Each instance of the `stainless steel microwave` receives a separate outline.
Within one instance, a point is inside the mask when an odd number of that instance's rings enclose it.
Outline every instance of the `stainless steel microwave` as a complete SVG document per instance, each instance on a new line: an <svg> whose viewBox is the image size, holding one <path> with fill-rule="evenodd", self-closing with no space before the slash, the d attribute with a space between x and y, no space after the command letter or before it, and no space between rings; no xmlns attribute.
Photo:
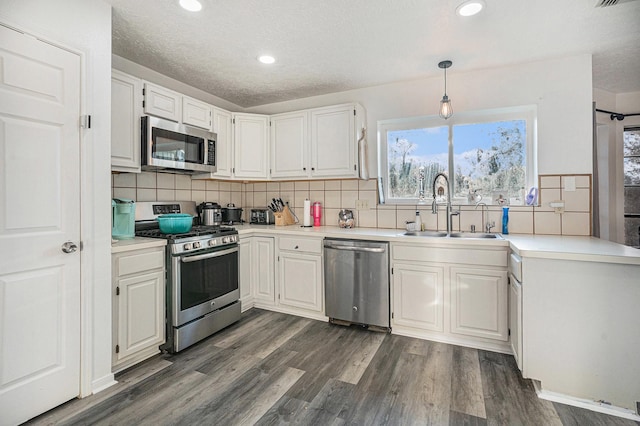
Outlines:
<svg viewBox="0 0 640 426"><path fill-rule="evenodd" d="M216 141L217 135L213 132L151 116L142 116L141 121L141 165L143 170L154 170L165 169L185 173L200 173L213 172L217 171L216 158Z"/></svg>

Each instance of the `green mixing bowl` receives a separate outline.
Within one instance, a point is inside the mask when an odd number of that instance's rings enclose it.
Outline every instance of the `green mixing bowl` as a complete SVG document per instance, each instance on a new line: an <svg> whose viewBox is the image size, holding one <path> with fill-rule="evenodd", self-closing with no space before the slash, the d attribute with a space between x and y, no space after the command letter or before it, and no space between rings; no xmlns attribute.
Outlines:
<svg viewBox="0 0 640 426"><path fill-rule="evenodd" d="M193 218L190 214L176 213L171 214L166 214L158 216L157 221L158 219L159 227L161 232L167 234L176 234L189 232L192 227L193 222Z"/></svg>

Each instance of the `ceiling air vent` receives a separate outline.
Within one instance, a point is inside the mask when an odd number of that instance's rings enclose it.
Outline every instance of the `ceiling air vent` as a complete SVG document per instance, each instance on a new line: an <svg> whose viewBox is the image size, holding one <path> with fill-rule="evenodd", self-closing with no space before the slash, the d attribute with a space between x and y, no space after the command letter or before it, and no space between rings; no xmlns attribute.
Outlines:
<svg viewBox="0 0 640 426"><path fill-rule="evenodd" d="M630 2L636 0L597 0L596 6L594 7L605 7L614 6L621 3L625 3Z"/></svg>

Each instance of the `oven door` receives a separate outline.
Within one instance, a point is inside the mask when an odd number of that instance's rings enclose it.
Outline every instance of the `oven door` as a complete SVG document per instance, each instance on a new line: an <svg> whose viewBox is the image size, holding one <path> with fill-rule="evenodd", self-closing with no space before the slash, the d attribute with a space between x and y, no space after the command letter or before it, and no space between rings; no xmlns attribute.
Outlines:
<svg viewBox="0 0 640 426"><path fill-rule="evenodd" d="M177 327L182 325L239 300L239 269L238 263L239 249L236 245L228 248L190 255L174 256L172 260L172 326Z"/></svg>

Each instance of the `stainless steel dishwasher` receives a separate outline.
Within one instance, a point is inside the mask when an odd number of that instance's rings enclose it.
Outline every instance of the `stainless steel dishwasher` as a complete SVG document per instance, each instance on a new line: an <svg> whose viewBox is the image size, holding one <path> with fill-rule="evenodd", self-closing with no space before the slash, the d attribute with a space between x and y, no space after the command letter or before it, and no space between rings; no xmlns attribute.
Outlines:
<svg viewBox="0 0 640 426"><path fill-rule="evenodd" d="M325 238L324 243L325 314L332 323L352 323L382 328L386 331L390 331L389 260L388 242L336 239Z"/></svg>

